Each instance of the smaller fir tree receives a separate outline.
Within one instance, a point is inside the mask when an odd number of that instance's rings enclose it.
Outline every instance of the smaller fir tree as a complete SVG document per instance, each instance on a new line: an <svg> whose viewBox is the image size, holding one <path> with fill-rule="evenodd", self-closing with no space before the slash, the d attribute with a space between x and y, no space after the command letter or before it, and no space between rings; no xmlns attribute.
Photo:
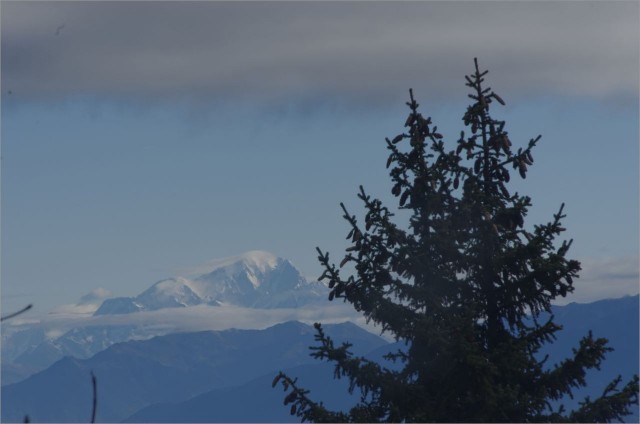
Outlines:
<svg viewBox="0 0 640 424"><path fill-rule="evenodd" d="M385 357L400 364L399 371L351 354L348 343L337 347L318 324L313 357L335 363L335 378L347 377L350 392L360 389L360 402L348 412L331 412L320 402L313 401L297 381L280 372L272 384L280 382L287 393L284 402L302 421L325 422L567 422L605 422L622 419L638 401L638 375L621 388L620 376L609 384L598 399L585 398L577 409L567 413L559 401L585 385L585 371L599 367L608 351L607 340L587 334L573 351L573 356L553 366L547 366L548 357L537 355L543 345L554 341L560 328L551 318L541 321L541 314L550 312L551 300L571 293L580 268L579 262L566 258L571 242L553 243L562 232L563 204L550 222L528 229L523 224L531 203L530 198L508 190L512 169L524 178L533 162L532 151L541 136L531 139L525 148L514 148L503 122L492 117L489 110L494 103L506 104L497 94L483 85L487 71L481 72L476 61L473 74L465 77L473 102L462 117L468 133L462 132L454 151L447 151L436 126L421 114L411 91L405 132L386 142L390 153L387 163L393 183L392 193L398 200L399 208L411 212L407 231L392 221L393 213L361 188L358 196L365 206L364 227L341 205L350 228L347 238L352 242L339 266L331 264L328 253L317 250L324 269L321 280L328 280L329 300L342 299L397 340L405 342L406 348ZM353 264L356 274L342 277L340 270L347 263Z"/></svg>

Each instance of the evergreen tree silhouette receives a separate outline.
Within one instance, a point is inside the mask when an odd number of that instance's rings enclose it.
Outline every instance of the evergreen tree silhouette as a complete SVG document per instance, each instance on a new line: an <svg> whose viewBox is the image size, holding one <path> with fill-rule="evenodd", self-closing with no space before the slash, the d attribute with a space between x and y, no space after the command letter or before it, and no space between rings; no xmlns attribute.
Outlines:
<svg viewBox="0 0 640 424"><path fill-rule="evenodd" d="M448 151L437 128L417 110L419 106L410 90L409 115L405 123L406 132L386 141L390 154L387 162L399 208L411 214L407 227L394 224L392 211L360 188L358 196L365 206L364 226L341 204L349 229L350 246L338 267L330 262L329 254L317 249L324 271L320 279L328 281L331 299L342 299L397 340L406 342L406 349L386 356L401 367L391 370L375 362L351 355L349 343L337 347L316 323L318 345L311 348L313 357L335 363L335 378L348 378L350 393L357 389L361 393L360 402L348 412L332 412L310 397L296 380L280 372L273 381L273 387L280 383L287 393L284 402L302 421L325 422L604 422L622 420L638 400L638 375L622 387L620 377L611 382L597 399L585 398L576 410L566 411L560 402L575 389L586 385L585 370L598 369L608 351L607 340L587 333L569 357L552 366L547 364L551 358L535 355L545 343L553 343L560 328L551 317L541 321L541 314L550 312L551 300L571 293L580 268L579 262L566 258L572 241L554 242L562 232L563 204L547 224L524 226L531 199L508 188L514 170L524 179L533 161L532 151L541 137L532 138L525 147L515 147L509 137L503 121L492 118L490 110L496 103L506 103L484 83L488 71L481 72L476 59L474 73L465 77L472 101L463 116L465 127L454 150ZM340 271L348 263L356 270L346 277Z"/></svg>

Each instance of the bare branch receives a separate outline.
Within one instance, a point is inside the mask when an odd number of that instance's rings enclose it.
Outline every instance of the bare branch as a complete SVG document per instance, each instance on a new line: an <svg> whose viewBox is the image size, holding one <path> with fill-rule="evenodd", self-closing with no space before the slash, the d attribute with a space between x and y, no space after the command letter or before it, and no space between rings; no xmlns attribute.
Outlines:
<svg viewBox="0 0 640 424"><path fill-rule="evenodd" d="M97 407L97 383L96 378L92 370L91 372L92 387L93 393L92 412L91 419L90 423L95 423Z"/></svg>
<svg viewBox="0 0 640 424"><path fill-rule="evenodd" d="M32 308L32 306L34 305L30 304L23 308L23 309L0 318L0 321L4 321L15 317L27 311Z"/></svg>

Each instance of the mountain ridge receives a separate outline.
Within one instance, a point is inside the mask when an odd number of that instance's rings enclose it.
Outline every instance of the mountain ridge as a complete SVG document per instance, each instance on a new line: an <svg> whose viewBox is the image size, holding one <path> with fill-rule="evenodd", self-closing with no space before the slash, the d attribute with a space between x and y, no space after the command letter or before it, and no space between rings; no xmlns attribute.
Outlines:
<svg viewBox="0 0 640 424"><path fill-rule="evenodd" d="M118 297L105 300L93 315L121 314L175 307L186 307L204 304L214 306L229 304L239 306L270 309L288 307L297 307L322 300L329 294L325 284L306 280L289 260L279 257L268 251L248 251L240 255L216 260L209 262L210 269L189 279L181 276L160 280L135 297Z"/></svg>
<svg viewBox="0 0 640 424"><path fill-rule="evenodd" d="M313 344L314 327L295 321L289 321L261 330L229 330L171 334L142 341L132 341L117 343L87 359L65 357L46 369L18 383L4 386L2 392L2 422L20 422L27 413L33 421L58 422L86 422L86 410L91 401L86 396L91 393L89 371L93 371L97 377L100 400L97 420L111 422L120 421L144 407L154 403L188 399L208 390L241 384L275 370L312 362L308 347ZM353 324L331 324L325 328L337 341L356 340L360 354L387 344L383 339Z"/></svg>
<svg viewBox="0 0 640 424"><path fill-rule="evenodd" d="M549 368L568 356L588 330L592 329L595 337L605 337L609 339L609 345L615 349L606 356L600 370L589 370L586 375L587 387L574 390L574 398L566 397L556 403L555 407L562 403L570 410L576 409L585 396L596 397L600 395L605 386L619 374L623 375L623 384L638 370L639 351L638 326L639 295L607 299L590 303L576 303L551 307L557 322L564 327L559 334L559 340L543 348L538 354L540 359L549 353ZM283 391L272 389L267 374L234 387L211 390L184 401L150 405L129 416L124 422L297 422L282 405ZM357 402L359 393L348 394L348 380L333 380L333 365L318 360L312 364L304 364L285 370L288 375L299 378L299 386L310 391L312 399L324 402L331 410L347 410ZM391 369L397 369L401 366L384 358L387 353L408 348L401 341L384 345L369 352L366 357ZM626 422L638 422L639 409L637 404L626 418ZM241 403L244 408L233 408Z"/></svg>

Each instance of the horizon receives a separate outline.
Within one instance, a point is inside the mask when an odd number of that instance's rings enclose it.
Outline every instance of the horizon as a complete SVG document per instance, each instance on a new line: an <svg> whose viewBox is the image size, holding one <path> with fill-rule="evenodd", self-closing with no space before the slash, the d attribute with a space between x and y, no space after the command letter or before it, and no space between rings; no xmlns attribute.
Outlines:
<svg viewBox="0 0 640 424"><path fill-rule="evenodd" d="M130 296L120 296L116 295L106 288L99 287L85 294L74 303L59 304L47 311L20 316L7 323L8 327L20 328L36 324L43 324L48 325L51 320L55 322L54 326L59 324L60 320L71 319L62 326L69 329L76 326L87 325L77 320L83 317L87 318L96 316L94 314L105 300L124 298L134 298L148 290L159 283L170 280L185 280L189 282L219 269L226 268L234 268L236 264L248 261L260 270L264 265L259 264L260 260L270 263L276 260L283 260L290 262L287 258L279 257L267 251L248 251L240 254L222 258L214 259L198 266L183 269L181 273L151 283L138 292ZM573 304L589 304L601 301L618 300L623 298L640 296L640 293L612 293L607 297L602 296L595 298L586 297L574 299L571 293L563 298L557 298L551 303L556 306L565 306ZM371 331L373 327L365 323L363 317L341 305L334 309L338 311L334 318L331 313L326 314L331 305L327 303L328 309L315 311L315 315L332 317L330 322L348 322L358 322L358 325ZM284 322L281 317L283 313L287 316L296 315L295 308L288 310L281 308L274 308L269 311L273 312L275 323ZM135 322L137 311L117 317L112 324L107 321L106 325L124 325L129 316ZM244 323L242 328L264 328L264 322L260 320L263 316L259 314L259 318L252 324ZM253 308L230 304L225 306L233 309L244 310L243 314L250 313ZM187 310L195 306L186 306L184 311L175 311L177 316L184 315L190 317L191 313ZM301 322L313 322L316 318L301 318ZM233 319L225 319L226 324L222 328L232 325ZM144 309L138 312L152 313L157 311ZM202 316L202 311L195 311L193 316ZM91 326L106 324L103 323L87 323ZM209 306L202 304L194 307L204 308ZM154 320L149 316L141 321ZM314 283L315 279L306 279L310 283ZM256 260L255 255L261 256ZM272 267L276 264L266 265ZM308 315L302 312L302 316ZM290 320L298 320L296 317ZM301 271L293 265L296 270Z"/></svg>

